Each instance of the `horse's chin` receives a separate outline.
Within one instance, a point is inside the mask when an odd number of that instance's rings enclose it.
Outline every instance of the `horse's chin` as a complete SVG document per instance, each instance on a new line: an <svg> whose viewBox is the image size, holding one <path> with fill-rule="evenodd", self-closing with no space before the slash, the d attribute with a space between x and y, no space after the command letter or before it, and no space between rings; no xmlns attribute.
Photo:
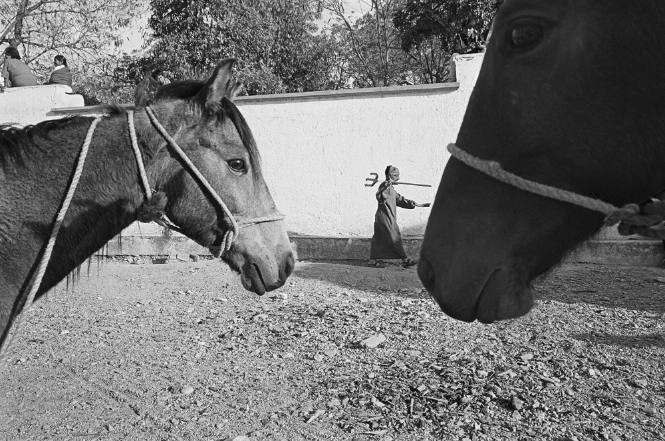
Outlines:
<svg viewBox="0 0 665 441"><path fill-rule="evenodd" d="M436 300L443 312L456 319L467 322L479 321L483 323L490 323L502 320L518 318L528 313L533 305L533 293L529 286L519 282L520 278L517 273L507 268L497 268L488 273L484 283L475 286L462 286L442 283L442 277L435 277L434 268L427 259L421 256L418 271L421 279L425 287Z"/></svg>
<svg viewBox="0 0 665 441"><path fill-rule="evenodd" d="M263 279L260 271L255 264L246 263L241 267L237 260L238 256L233 257L233 251L226 253L222 253L221 250L214 250L209 248L211 253L216 257L221 257L221 260L229 266L229 268L240 275L242 285L246 290L262 295L273 288L267 286Z"/></svg>
<svg viewBox="0 0 665 441"><path fill-rule="evenodd" d="M482 323L490 323L501 320L514 319L525 315L532 309L534 296L532 290L529 286L516 282L516 277L509 269L501 268L492 272L481 291L476 304L475 313L475 318Z"/></svg>

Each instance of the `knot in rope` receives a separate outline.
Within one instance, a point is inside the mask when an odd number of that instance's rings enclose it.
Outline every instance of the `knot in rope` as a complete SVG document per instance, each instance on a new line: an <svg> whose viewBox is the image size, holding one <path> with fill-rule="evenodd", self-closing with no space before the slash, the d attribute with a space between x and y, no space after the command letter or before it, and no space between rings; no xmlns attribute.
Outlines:
<svg viewBox="0 0 665 441"><path fill-rule="evenodd" d="M660 200L653 200L641 206L632 204L633 209L637 206L637 213L632 215L628 215L619 222L618 229L619 233L625 236L638 234L646 237L663 240L665 239L665 202Z"/></svg>
<svg viewBox="0 0 665 441"><path fill-rule="evenodd" d="M137 211L137 220L144 223L155 222L159 223L159 221L163 220L165 216L165 211L168 199L164 192L158 191L160 192L154 192L150 198L145 200L145 201Z"/></svg>
<svg viewBox="0 0 665 441"><path fill-rule="evenodd" d="M604 226L613 226L622 222L628 222L635 221L639 217L640 213L640 209L639 205L635 204L629 204L621 208L612 212L605 217L604 222Z"/></svg>

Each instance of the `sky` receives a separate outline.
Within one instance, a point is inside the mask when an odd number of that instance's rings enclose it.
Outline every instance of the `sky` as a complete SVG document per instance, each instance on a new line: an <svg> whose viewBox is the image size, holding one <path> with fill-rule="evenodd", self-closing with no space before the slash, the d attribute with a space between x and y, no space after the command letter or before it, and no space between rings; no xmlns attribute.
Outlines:
<svg viewBox="0 0 665 441"><path fill-rule="evenodd" d="M148 1L143 1L143 12L137 15L132 24L124 32L123 43L119 50L130 54L136 51L140 51L144 44L147 35L149 31L148 21L149 13ZM345 9L350 16L359 16L369 11L371 4L369 0L344 0L345 5ZM329 18L324 15L322 22L322 26Z"/></svg>

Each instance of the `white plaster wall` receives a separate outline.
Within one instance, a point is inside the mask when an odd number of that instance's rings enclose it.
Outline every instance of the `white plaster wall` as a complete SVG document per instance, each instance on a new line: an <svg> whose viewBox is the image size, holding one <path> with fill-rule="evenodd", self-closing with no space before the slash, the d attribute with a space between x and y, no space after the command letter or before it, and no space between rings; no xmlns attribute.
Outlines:
<svg viewBox="0 0 665 441"><path fill-rule="evenodd" d="M54 108L78 107L85 105L82 95L73 94L71 87L64 85L40 85L35 86L8 88L0 95L0 124L11 124L22 125L34 124L44 120L63 117L61 116L46 116Z"/></svg>
<svg viewBox="0 0 665 441"><path fill-rule="evenodd" d="M338 93L285 95L277 97L239 99L237 103L253 131L263 158L264 175L279 208L287 217L287 228L292 233L320 236L363 237L372 236L376 203L375 194L377 187L367 188L363 183L372 171L382 176L387 164L399 166L402 181L431 184L432 188L398 186L397 190L406 197L421 202L432 202L448 157L446 146L455 140L482 61L482 55L458 56L455 60L458 84L367 89ZM414 210L399 210L398 219L404 235L423 235L430 209L419 208Z"/></svg>

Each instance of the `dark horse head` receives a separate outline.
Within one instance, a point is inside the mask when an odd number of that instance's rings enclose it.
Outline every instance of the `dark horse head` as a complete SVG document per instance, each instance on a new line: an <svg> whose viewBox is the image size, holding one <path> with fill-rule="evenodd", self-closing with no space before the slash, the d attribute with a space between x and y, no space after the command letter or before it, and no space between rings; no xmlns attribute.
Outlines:
<svg viewBox="0 0 665 441"><path fill-rule="evenodd" d="M665 189L665 34L661 31L665 18L665 3L660 0L629 2L613 0L505 0L498 13L482 67L456 145L479 158L497 161L508 171L531 180L603 200L618 206L632 202L641 202ZM588 210L527 193L501 183L451 158L445 170L427 228L419 269L420 278L445 312L460 320L489 322L516 317L527 313L534 302L529 282L559 262L565 254L600 228L604 216Z"/></svg>
<svg viewBox="0 0 665 441"><path fill-rule="evenodd" d="M208 81L186 81L173 83L160 88L151 107L175 140L205 177L240 224L249 224L241 229L231 248L221 256L231 267L241 273L244 287L259 294L281 287L294 268L294 258L283 222L276 221L277 209L262 175L259 153L250 129L242 115L232 101L240 85L231 76L232 60L225 60L217 68ZM168 195L166 214L185 234L217 255L225 232L232 225L226 214L213 204L210 196L173 155L155 130L147 124L140 133L141 137L149 137L163 145L148 166L148 172L157 189ZM253 223L257 220L268 218L273 221Z"/></svg>

